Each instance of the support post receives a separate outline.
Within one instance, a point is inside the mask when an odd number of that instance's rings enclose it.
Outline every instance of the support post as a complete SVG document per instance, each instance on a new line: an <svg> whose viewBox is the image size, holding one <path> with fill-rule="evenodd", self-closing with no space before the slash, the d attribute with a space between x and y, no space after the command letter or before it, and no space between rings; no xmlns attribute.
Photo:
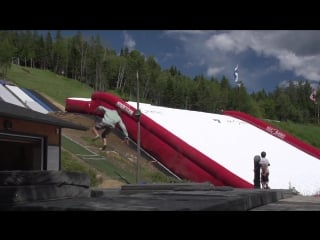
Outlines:
<svg viewBox="0 0 320 240"><path fill-rule="evenodd" d="M139 79L138 70L137 72L137 105L137 109L135 113L135 115L137 122L137 155L136 172L136 183L139 183L140 179L140 120L141 112L139 108Z"/></svg>

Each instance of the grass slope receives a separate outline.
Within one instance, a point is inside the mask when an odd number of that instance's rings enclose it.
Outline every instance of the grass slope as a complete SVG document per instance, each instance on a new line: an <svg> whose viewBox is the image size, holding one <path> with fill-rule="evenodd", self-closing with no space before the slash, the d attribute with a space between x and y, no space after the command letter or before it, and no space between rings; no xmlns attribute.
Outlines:
<svg viewBox="0 0 320 240"><path fill-rule="evenodd" d="M21 67L13 64L11 68L8 72L8 80L20 87L32 89L45 94L52 98L59 103L64 106L67 97L79 97L90 98L94 90L90 87L85 84L73 79L70 79L46 70L42 70L24 67Z"/></svg>

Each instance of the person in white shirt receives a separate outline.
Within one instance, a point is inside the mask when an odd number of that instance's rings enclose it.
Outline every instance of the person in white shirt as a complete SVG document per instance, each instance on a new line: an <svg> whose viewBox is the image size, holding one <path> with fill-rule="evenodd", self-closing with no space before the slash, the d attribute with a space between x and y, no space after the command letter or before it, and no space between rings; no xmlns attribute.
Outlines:
<svg viewBox="0 0 320 240"><path fill-rule="evenodd" d="M117 108L116 110L111 110L101 105L97 107L96 112L103 111L104 113L103 117L98 121L97 120L95 124L91 129L91 130L95 137L94 136L93 140L99 139L100 137L98 130L104 129L101 135L103 142L103 146L99 149L101 150L105 150L107 145L107 140L106 136L112 131L118 123L119 126L122 130L124 137L123 143L124 142L129 143L128 133L125 125L120 116L121 109Z"/></svg>
<svg viewBox="0 0 320 240"><path fill-rule="evenodd" d="M263 151L261 153L260 168L261 166L261 180L262 188L265 189L270 189L269 184L269 173L270 175L269 168L270 164L267 158L266 157L266 153L267 152Z"/></svg>

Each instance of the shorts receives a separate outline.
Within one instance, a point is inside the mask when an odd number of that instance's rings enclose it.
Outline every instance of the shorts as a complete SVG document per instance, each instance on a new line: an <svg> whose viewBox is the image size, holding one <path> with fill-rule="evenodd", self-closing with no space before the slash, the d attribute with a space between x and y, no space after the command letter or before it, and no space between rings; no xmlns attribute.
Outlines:
<svg viewBox="0 0 320 240"><path fill-rule="evenodd" d="M113 128L112 126L105 123L101 121L100 122L96 122L95 127L98 130L104 129L104 130L101 135L104 138L110 133Z"/></svg>
<svg viewBox="0 0 320 240"><path fill-rule="evenodd" d="M98 130L109 127L110 129L111 127L111 126L101 121L97 122L96 121L95 128Z"/></svg>

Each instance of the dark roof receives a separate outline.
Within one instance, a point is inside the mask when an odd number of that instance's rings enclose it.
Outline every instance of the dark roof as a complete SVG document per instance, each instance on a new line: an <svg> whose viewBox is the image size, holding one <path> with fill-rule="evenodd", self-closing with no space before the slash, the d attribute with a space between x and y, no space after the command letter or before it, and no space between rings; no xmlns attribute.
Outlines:
<svg viewBox="0 0 320 240"><path fill-rule="evenodd" d="M0 117L5 117L18 119L22 120L26 120L34 122L52 125L57 126L63 128L68 128L80 130L85 130L89 129L87 127L63 120L57 118L52 116L35 111L25 108L9 103L0 100Z"/></svg>

